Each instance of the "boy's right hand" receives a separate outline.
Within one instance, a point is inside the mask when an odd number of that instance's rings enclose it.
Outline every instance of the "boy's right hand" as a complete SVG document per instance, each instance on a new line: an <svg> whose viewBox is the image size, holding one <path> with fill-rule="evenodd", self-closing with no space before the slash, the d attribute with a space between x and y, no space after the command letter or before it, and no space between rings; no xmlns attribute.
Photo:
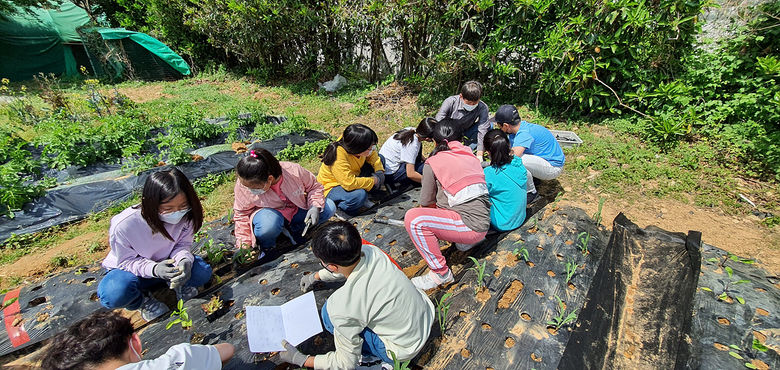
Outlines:
<svg viewBox="0 0 780 370"><path fill-rule="evenodd" d="M156 263L153 268L152 272L155 277L167 280L170 280L181 274L182 272L179 267L174 265L175 260L171 259L167 259Z"/></svg>
<svg viewBox="0 0 780 370"><path fill-rule="evenodd" d="M309 274L302 276L302 277L300 281L300 287L303 293L305 293L312 289L316 281L315 277L315 273L309 273Z"/></svg>

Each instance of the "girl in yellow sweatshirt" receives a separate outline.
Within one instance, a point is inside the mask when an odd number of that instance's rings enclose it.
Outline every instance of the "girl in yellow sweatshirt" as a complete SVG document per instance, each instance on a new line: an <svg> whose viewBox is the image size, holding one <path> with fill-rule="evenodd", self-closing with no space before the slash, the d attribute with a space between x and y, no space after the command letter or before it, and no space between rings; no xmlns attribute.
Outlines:
<svg viewBox="0 0 780 370"><path fill-rule="evenodd" d="M323 154L322 163L316 180L323 185L326 198L334 202L339 209L352 216L357 214L361 207L373 205L367 200L367 192L381 187L384 181L384 169L376 149L378 138L375 132L370 128L362 124L352 124L346 127L341 138L328 146Z"/></svg>

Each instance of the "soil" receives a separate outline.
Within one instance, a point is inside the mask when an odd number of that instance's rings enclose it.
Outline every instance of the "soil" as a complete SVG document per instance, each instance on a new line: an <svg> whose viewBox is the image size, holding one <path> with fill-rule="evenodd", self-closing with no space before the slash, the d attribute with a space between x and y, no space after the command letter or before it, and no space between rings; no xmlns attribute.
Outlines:
<svg viewBox="0 0 780 370"><path fill-rule="evenodd" d="M167 97L173 97L170 95L163 93L164 85L162 84L146 84L136 87L128 87L118 88L118 91L129 98L134 102L138 103L142 103ZM102 92L105 94L108 92Z"/></svg>
<svg viewBox="0 0 780 370"><path fill-rule="evenodd" d="M514 280L501 297L498 302L497 307L499 309L505 309L510 307L522 290L524 286L522 282L518 280Z"/></svg>

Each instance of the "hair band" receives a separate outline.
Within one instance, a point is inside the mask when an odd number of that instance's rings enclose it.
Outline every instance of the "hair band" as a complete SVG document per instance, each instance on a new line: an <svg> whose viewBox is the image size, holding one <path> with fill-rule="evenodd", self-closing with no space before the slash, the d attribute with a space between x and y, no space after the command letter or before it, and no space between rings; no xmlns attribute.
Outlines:
<svg viewBox="0 0 780 370"><path fill-rule="evenodd" d="M251 150L249 154L249 156L256 158L257 158L257 154L256 154L255 150Z"/></svg>

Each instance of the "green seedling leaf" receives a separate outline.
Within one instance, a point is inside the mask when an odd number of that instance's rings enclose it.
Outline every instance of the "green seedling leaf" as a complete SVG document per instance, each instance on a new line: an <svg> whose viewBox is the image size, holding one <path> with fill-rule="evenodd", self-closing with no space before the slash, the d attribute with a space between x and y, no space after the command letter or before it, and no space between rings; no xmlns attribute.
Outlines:
<svg viewBox="0 0 780 370"><path fill-rule="evenodd" d="M177 318L177 319L174 320L170 322L166 325L166 330L170 329L172 327L177 324L182 323L182 320Z"/></svg>
<svg viewBox="0 0 780 370"><path fill-rule="evenodd" d="M739 303L744 305L745 304L745 300L741 297L739 296L735 296L735 298Z"/></svg>
<svg viewBox="0 0 780 370"><path fill-rule="evenodd" d="M759 368L751 363L747 362L745 364L744 362L744 366L747 368L752 369L757 369Z"/></svg>
<svg viewBox="0 0 780 370"><path fill-rule="evenodd" d="M711 258L707 259L708 262L717 263L720 261L718 260L720 259L712 257L714 258Z"/></svg>
<svg viewBox="0 0 780 370"><path fill-rule="evenodd" d="M738 346L734 344L729 345L730 349L731 348L739 351L740 350L742 349Z"/></svg>
<svg viewBox="0 0 780 370"><path fill-rule="evenodd" d="M1 309L3 310L11 305L17 301L18 301L18 297L17 297L4 301Z"/></svg>
<svg viewBox="0 0 780 370"><path fill-rule="evenodd" d="M707 287L701 287L700 289L704 291L711 292L712 292L712 289L711 289Z"/></svg>
<svg viewBox="0 0 780 370"><path fill-rule="evenodd" d="M183 308L183 301L184 300L180 299L177 304L177 307L180 312Z"/></svg>
<svg viewBox="0 0 780 370"><path fill-rule="evenodd" d="M768 348L759 341L759 340L755 338L753 339L752 348L754 349L763 352L767 352Z"/></svg>
<svg viewBox="0 0 780 370"><path fill-rule="evenodd" d="M744 358L736 352L731 351L730 350L729 355L740 360L744 360Z"/></svg>
<svg viewBox="0 0 780 370"><path fill-rule="evenodd" d="M750 281L751 280L741 279L743 280L739 280L733 283L734 285L738 284L749 283Z"/></svg>
<svg viewBox="0 0 780 370"><path fill-rule="evenodd" d="M729 277L732 277L733 273L733 269L731 267L727 266L724 268L727 273Z"/></svg>
<svg viewBox="0 0 780 370"><path fill-rule="evenodd" d="M729 296L725 293L726 292L722 293L718 296L718 299L723 300L724 300Z"/></svg>

